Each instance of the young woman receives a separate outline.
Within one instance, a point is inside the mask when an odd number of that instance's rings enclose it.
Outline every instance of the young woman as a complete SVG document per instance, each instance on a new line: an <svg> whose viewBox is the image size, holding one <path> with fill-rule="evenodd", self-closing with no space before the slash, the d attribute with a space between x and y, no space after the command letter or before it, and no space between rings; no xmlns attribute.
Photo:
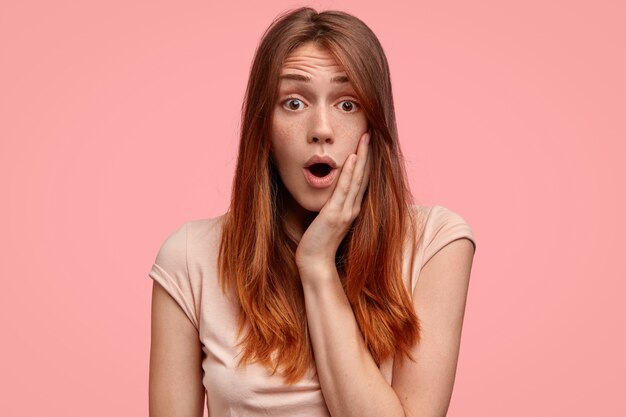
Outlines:
<svg viewBox="0 0 626 417"><path fill-rule="evenodd" d="M230 210L218 218L187 221L164 241L149 275L154 280L149 394L150 416L202 416L205 398L210 416L445 416L452 394L468 285L475 246L471 229L461 216L442 206L412 205L397 135L388 64L377 38L363 22L347 13L302 8L283 15L270 26L256 51L243 107L241 139Z"/></svg>

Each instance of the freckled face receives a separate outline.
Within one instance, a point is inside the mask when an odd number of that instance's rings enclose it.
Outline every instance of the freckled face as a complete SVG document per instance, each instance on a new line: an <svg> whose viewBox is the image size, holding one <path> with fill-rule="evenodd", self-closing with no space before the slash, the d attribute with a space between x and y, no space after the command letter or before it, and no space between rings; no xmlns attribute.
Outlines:
<svg viewBox="0 0 626 417"><path fill-rule="evenodd" d="M274 108L271 138L271 153L283 183L297 204L308 211L319 212L330 197L337 183L341 169L349 155L356 152L359 139L368 130L368 122L360 106L355 93L342 68L328 52L313 43L306 43L293 51L285 60L281 68L278 100ZM315 156L320 157L317 164L309 166Z"/></svg>

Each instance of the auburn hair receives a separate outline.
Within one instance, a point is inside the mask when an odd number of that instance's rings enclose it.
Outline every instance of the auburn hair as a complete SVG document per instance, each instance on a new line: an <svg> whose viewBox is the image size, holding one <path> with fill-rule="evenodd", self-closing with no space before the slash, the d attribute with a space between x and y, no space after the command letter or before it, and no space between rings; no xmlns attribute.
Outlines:
<svg viewBox="0 0 626 417"><path fill-rule="evenodd" d="M267 29L256 50L242 107L241 134L230 206L224 220L218 259L219 277L223 291L231 290L240 304L240 364L257 362L283 375L287 383L297 382L313 365L312 348L308 333L303 291L295 261L296 242L286 230L283 213L286 190L272 160L270 149L273 110L278 99L279 76L283 61L294 49L311 41L327 50L343 68L357 95L370 127L371 169L369 183L360 212L338 249L336 257L337 270L366 344L377 365L388 357L403 358L420 338L419 321L414 311L411 298L402 281L403 246L407 236L415 248L418 229L398 138L388 63L377 37L360 19L341 11L316 12L313 8L303 7L283 13Z"/></svg>

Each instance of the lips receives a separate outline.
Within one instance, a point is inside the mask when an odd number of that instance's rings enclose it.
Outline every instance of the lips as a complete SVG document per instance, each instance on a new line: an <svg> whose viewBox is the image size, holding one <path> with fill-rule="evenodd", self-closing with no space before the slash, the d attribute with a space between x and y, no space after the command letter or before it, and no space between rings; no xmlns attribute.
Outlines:
<svg viewBox="0 0 626 417"><path fill-rule="evenodd" d="M324 155L315 155L305 163L304 171L305 177L310 186L317 188L326 188L332 184L336 174L337 166L334 160L330 156Z"/></svg>

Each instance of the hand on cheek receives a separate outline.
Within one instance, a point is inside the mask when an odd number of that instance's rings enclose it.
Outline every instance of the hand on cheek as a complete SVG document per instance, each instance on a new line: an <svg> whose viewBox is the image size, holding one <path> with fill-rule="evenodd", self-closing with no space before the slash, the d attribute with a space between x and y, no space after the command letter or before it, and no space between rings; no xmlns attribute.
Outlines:
<svg viewBox="0 0 626 417"><path fill-rule="evenodd" d="M296 261L302 280L307 276L314 276L316 272L335 267L335 256L339 245L354 221L360 212L363 197L369 181L370 168L369 147L369 133L364 133L360 139L356 154L350 154L343 166L337 184L332 195L302 236L296 252Z"/></svg>

